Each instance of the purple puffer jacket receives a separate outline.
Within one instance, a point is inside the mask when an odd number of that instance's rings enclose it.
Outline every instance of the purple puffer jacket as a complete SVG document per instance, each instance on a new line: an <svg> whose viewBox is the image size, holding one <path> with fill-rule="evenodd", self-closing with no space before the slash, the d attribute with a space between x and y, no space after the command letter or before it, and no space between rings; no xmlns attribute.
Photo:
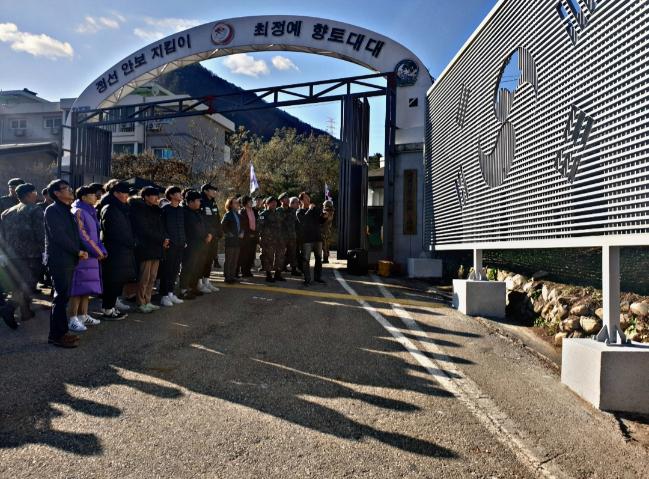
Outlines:
<svg viewBox="0 0 649 479"><path fill-rule="evenodd" d="M76 296L97 295L102 293L101 277L98 256L107 254L104 246L99 238L99 224L96 209L92 206L80 200L77 200L73 203L71 211L75 217L78 227L81 241L84 248L88 253L89 257L87 260L80 260L74 272L70 296Z"/></svg>

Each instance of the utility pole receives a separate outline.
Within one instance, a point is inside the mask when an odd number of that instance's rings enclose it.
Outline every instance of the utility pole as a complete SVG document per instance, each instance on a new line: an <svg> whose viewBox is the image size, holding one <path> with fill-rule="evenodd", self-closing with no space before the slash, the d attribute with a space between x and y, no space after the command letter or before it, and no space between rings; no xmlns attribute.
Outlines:
<svg viewBox="0 0 649 479"><path fill-rule="evenodd" d="M331 136L335 136L336 125L336 121L331 117L328 117L327 122L326 120L327 125L326 130Z"/></svg>

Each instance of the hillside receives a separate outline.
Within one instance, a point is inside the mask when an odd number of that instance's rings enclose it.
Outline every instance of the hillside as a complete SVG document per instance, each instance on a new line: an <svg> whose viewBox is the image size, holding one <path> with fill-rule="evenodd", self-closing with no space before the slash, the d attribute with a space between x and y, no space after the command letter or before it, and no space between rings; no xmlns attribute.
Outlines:
<svg viewBox="0 0 649 479"><path fill-rule="evenodd" d="M243 91L243 89L219 77L198 63L171 72L157 79L157 83L177 94L186 94L194 97L198 96L217 95ZM327 134L320 130L277 108L270 108L259 110L245 111L223 114L238 126L243 126L252 132L267 139L271 138L275 130L282 127L293 128L299 133ZM263 100L255 99L255 103Z"/></svg>

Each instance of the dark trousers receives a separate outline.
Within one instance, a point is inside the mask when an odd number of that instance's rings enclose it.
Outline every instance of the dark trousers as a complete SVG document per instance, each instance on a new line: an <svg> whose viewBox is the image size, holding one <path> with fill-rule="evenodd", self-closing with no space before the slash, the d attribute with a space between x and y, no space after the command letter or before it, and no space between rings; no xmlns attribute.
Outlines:
<svg viewBox="0 0 649 479"><path fill-rule="evenodd" d="M287 269L286 266L290 264L291 268L291 271L296 272L299 268L297 260L297 241L294 239L288 239L287 242L285 257L285 269Z"/></svg>
<svg viewBox="0 0 649 479"><path fill-rule="evenodd" d="M313 252L315 258L314 277L317 280L321 279L322 269L322 242L315 242L311 243L303 243L302 247L303 255L303 269L305 281L311 281L310 268L310 260L311 252Z"/></svg>
<svg viewBox="0 0 649 479"><path fill-rule="evenodd" d="M18 300L22 313L26 314L30 309L31 300L35 290L42 266L42 258L11 258L8 270L11 280L11 286L14 297Z"/></svg>
<svg viewBox="0 0 649 479"><path fill-rule="evenodd" d="M195 243L191 244L188 244L184 251L180 279L180 288L184 290L187 289L196 289L199 280L202 276L205 251L205 243Z"/></svg>
<svg viewBox="0 0 649 479"><path fill-rule="evenodd" d="M214 261L218 255L218 240L213 239L210 243L206 245L204 255L204 262L203 269L201 277L205 278L209 278L212 270L212 266Z"/></svg>
<svg viewBox="0 0 649 479"><path fill-rule="evenodd" d="M230 247L226 246L225 251L225 259L223 267L224 271L224 276L226 281L234 280L236 276L237 269L240 252L240 247L236 246Z"/></svg>
<svg viewBox="0 0 649 479"><path fill-rule="evenodd" d="M104 277L103 287L102 302L102 308L107 310L114 308L118 297L122 292L124 286L124 282L109 281Z"/></svg>
<svg viewBox="0 0 649 479"><path fill-rule="evenodd" d="M184 245L171 245L164 253L160 268L160 285L159 290L161 295L164 296L174 292L174 287L179 275L182 259L183 259Z"/></svg>
<svg viewBox="0 0 649 479"><path fill-rule="evenodd" d="M239 266L243 274L250 274L251 270L254 265L255 254L256 252L257 238L253 236L251 237L247 236L241 240L239 258Z"/></svg>
<svg viewBox="0 0 649 479"><path fill-rule="evenodd" d="M67 308L70 295L73 274L75 269L74 265L63 266L55 265L49 265L49 270L53 285L54 291L54 295L50 317L50 326L49 339L59 339L68 332L68 323Z"/></svg>

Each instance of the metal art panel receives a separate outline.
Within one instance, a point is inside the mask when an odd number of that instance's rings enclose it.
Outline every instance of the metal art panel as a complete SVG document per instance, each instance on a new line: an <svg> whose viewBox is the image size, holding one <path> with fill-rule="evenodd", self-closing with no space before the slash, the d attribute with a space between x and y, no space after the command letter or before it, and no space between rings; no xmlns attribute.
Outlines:
<svg viewBox="0 0 649 479"><path fill-rule="evenodd" d="M522 246L527 244L560 246L563 242L591 244L634 235L643 242L649 238L649 6L648 0L537 0L533 1L503 0L494 10L428 92L425 152L425 242L437 249Z"/></svg>

